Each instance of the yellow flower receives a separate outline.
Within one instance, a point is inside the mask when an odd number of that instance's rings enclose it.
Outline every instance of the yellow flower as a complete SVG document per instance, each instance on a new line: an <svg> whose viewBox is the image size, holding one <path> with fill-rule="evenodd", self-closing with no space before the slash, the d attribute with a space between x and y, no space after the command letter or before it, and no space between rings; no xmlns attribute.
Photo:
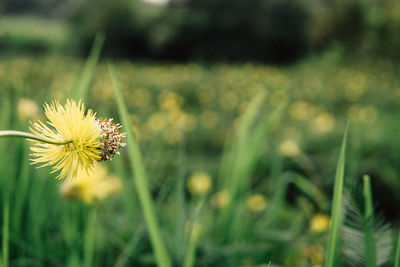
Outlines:
<svg viewBox="0 0 400 267"><path fill-rule="evenodd" d="M229 192L225 190L221 190L223 191L220 191L214 195L213 196L211 200L212 205L217 208L222 209L229 205L231 198Z"/></svg>
<svg viewBox="0 0 400 267"><path fill-rule="evenodd" d="M253 212L258 212L263 210L266 208L267 202L266 198L263 195L259 194L254 194L248 198L246 203L248 208Z"/></svg>
<svg viewBox="0 0 400 267"><path fill-rule="evenodd" d="M32 164L42 164L41 167L45 166L54 165L52 172L61 171L57 177L59 179L76 177L79 170L82 169L86 171L92 170L95 161L107 160L111 158L114 154L118 154L117 149L125 145L121 140L126 136L118 131L121 126L113 124L110 120L96 119L95 114L90 108L85 115L85 107L81 102L77 103L73 100L67 100L66 106L62 106L58 101L53 101L50 105L45 103L45 114L48 120L47 125L40 121L33 122L30 130L38 137L54 142L69 142L71 143L61 145L48 143L35 140L31 148L33 157Z"/></svg>
<svg viewBox="0 0 400 267"><path fill-rule="evenodd" d="M100 165L96 164L92 173L88 174L86 171L80 170L77 175L76 179L64 182L60 189L61 194L65 197L69 199L79 198L83 200L86 204L92 204L94 201L103 199L112 194L120 191L121 187L121 182L117 177L113 176L108 176L106 168Z"/></svg>
<svg viewBox="0 0 400 267"><path fill-rule="evenodd" d="M324 251L322 246L318 245L313 245L309 246L304 249L304 253L307 258L309 258L312 264L312 266L320 266L323 264L324 258Z"/></svg>
<svg viewBox="0 0 400 267"><path fill-rule="evenodd" d="M295 140L288 139L284 141L279 145L279 151L282 155L290 157L294 157L300 154L300 150L298 145Z"/></svg>
<svg viewBox="0 0 400 267"><path fill-rule="evenodd" d="M195 195L203 195L207 193L210 190L211 186L211 178L208 174L203 172L198 172L200 173L196 173L189 178L187 185L189 192Z"/></svg>
<svg viewBox="0 0 400 267"><path fill-rule="evenodd" d="M204 110L200 115L200 122L203 127L209 129L215 127L218 123L218 115L215 111L211 110Z"/></svg>
<svg viewBox="0 0 400 267"><path fill-rule="evenodd" d="M310 226L311 230L311 231L319 233L323 232L329 229L330 225L330 221L331 221L329 216L322 214L316 214L311 220Z"/></svg>
<svg viewBox="0 0 400 267"><path fill-rule="evenodd" d="M319 115L312 120L312 127L313 131L317 134L323 134L327 133L332 130L335 124L335 118L330 114L326 112L324 112Z"/></svg>
<svg viewBox="0 0 400 267"><path fill-rule="evenodd" d="M39 113L39 109L37 104L36 103L36 102L31 99L25 98L20 98L18 102L18 114L20 118L24 120L26 119L30 119L35 118L37 117Z"/></svg>

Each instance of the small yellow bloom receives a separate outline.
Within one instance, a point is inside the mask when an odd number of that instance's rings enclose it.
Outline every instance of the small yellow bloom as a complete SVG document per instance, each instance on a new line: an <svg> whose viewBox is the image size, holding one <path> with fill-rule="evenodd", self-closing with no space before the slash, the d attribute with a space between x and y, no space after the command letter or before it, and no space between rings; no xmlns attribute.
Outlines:
<svg viewBox="0 0 400 267"><path fill-rule="evenodd" d="M210 129L214 127L218 124L218 119L219 121L218 115L215 111L211 110L204 110L200 115L200 124L205 128Z"/></svg>
<svg viewBox="0 0 400 267"><path fill-rule="evenodd" d="M31 100L33 99L24 98L20 98L18 102L18 114L20 118L24 120L28 119L32 119L36 118L39 114L39 108L35 101Z"/></svg>
<svg viewBox="0 0 400 267"><path fill-rule="evenodd" d="M121 182L117 177L108 175L106 168L100 165L96 164L93 172L89 174L85 171L82 170L78 172L76 179L68 181L64 181L60 189L61 194L65 197L69 199L73 199L78 198L82 199L86 204L91 204L95 201L101 200L112 194L120 191L121 187Z"/></svg>
<svg viewBox="0 0 400 267"><path fill-rule="evenodd" d="M327 231L329 229L331 220L329 216L322 214L316 214L311 220L310 226L311 230L311 231L319 233Z"/></svg>
<svg viewBox="0 0 400 267"><path fill-rule="evenodd" d="M60 171L57 177L59 179L76 177L79 170L82 169L86 171L92 170L94 162L111 159L114 154L118 154L117 150L121 147L125 145L121 140L126 136L117 130L121 127L112 123L111 120L96 119L95 114L90 108L85 115L85 107L81 102L77 103L73 100L67 100L66 106L62 106L57 100L49 104L45 104L45 114L48 119L47 125L40 121L33 122L31 130L36 136L55 142L71 142L63 145L53 144L34 140L31 148L33 157L32 164L42 164L41 167L46 166L53 165L53 172Z"/></svg>
<svg viewBox="0 0 400 267"><path fill-rule="evenodd" d="M332 130L335 124L335 118L330 114L326 112L324 112L319 115L312 120L312 127L313 131L317 134L325 134Z"/></svg>
<svg viewBox="0 0 400 267"><path fill-rule="evenodd" d="M187 185L189 192L194 195L203 195L209 192L209 191L211 187L211 178L208 174L203 172L198 172L200 173L196 173L189 178Z"/></svg>
<svg viewBox="0 0 400 267"><path fill-rule="evenodd" d="M310 246L309 246L304 249L304 253L307 258L309 258L313 266L320 266L323 264L324 258L324 251L322 246L318 245L312 245Z"/></svg>
<svg viewBox="0 0 400 267"><path fill-rule="evenodd" d="M214 195L213 196L211 200L211 204L215 207L219 209L222 209L228 206L231 200L231 198L229 192L225 190L221 190L223 191L220 191Z"/></svg>
<svg viewBox="0 0 400 267"><path fill-rule="evenodd" d="M266 208L267 202L266 198L263 195L259 194L254 194L248 198L246 203L249 210L253 212L258 212L263 210Z"/></svg>
<svg viewBox="0 0 400 267"><path fill-rule="evenodd" d="M297 143L293 140L289 139L284 141L279 145L279 150L280 154L281 154L288 157L294 157L300 154L300 150Z"/></svg>

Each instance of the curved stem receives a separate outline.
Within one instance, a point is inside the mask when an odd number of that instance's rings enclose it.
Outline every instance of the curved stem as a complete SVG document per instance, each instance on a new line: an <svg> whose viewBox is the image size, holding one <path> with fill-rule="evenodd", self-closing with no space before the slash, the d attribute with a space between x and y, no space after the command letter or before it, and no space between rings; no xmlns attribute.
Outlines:
<svg viewBox="0 0 400 267"><path fill-rule="evenodd" d="M50 144L59 145L63 145L67 144L72 143L72 141L56 142L49 139L44 138L28 133L19 131L9 130L3 130L5 131L0 131L0 137L20 137L24 138L38 141Z"/></svg>

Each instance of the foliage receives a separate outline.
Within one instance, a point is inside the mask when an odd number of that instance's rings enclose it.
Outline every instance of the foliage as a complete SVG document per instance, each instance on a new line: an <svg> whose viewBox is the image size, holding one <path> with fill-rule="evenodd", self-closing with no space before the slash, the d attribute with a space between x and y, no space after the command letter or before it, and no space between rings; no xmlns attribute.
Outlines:
<svg viewBox="0 0 400 267"><path fill-rule="evenodd" d="M122 181L121 193L90 205L78 200L69 200L59 193L60 184L47 168L35 169L29 163L29 143L13 139L0 139L0 152L5 155L0 163L1 236L2 240L1 262L16 266L26 265L33 266L153 266L156 261L148 228L132 173L145 173L149 191L161 238L172 264L190 266L235 266L265 264L288 266L321 265L324 261L335 166L343 133L348 120L352 120L346 155L346 180L359 179L365 172L371 175L375 209L388 221L395 223L399 220L397 212L400 162L397 157L400 145L396 137L400 129L396 111L400 103L398 87L399 77L395 65L386 61L366 61L343 63L332 53L289 67L276 67L253 64L217 64L205 66L196 64L134 64L126 61L115 63L115 71L128 114L123 129L133 129L141 153L143 169L137 168L137 163L130 165L127 151L105 166ZM85 99L86 89L91 88L85 102L101 116L109 116L119 120L114 92L107 65L101 63L95 67L98 55L97 50L83 69L84 62L76 59L59 57L7 57L0 62L1 97L0 102L0 129L28 130L29 121L41 116L41 107L36 110L31 106L57 99L62 102L74 92L68 86L83 88L81 94ZM207 189L195 195L186 182L197 173L206 173Z"/></svg>

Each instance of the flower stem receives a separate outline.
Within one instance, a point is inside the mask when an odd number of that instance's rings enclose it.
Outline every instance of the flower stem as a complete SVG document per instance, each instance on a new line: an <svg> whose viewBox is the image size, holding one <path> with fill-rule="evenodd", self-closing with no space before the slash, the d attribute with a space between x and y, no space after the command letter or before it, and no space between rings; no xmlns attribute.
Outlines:
<svg viewBox="0 0 400 267"><path fill-rule="evenodd" d="M3 130L5 131L0 131L0 137L20 137L33 140L39 141L45 143L57 145L63 145L68 144L73 142L71 141L56 142L49 139L44 138L28 133L19 131L9 130Z"/></svg>

